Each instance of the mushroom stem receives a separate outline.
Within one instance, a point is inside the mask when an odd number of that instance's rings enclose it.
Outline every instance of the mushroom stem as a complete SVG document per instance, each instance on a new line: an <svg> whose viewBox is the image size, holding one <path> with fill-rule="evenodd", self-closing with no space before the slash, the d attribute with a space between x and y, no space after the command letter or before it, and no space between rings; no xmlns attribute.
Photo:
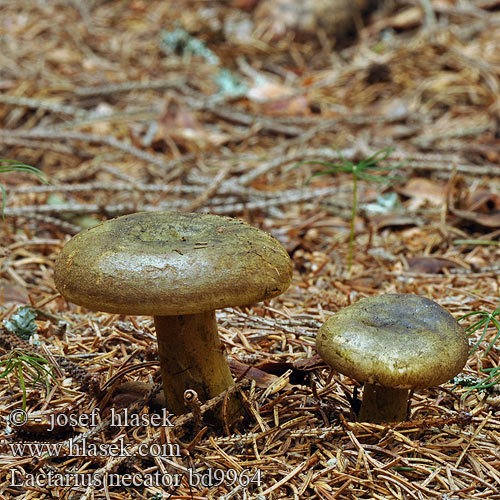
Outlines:
<svg viewBox="0 0 500 500"><path fill-rule="evenodd" d="M198 395L199 399L203 402L220 394L234 384L230 370L223 353L224 349L219 339L214 310L202 313L186 315L170 316L154 316L164 393L168 409L177 414L185 413L184 396L185 389L193 389ZM235 414L241 413L240 403L234 395L228 402L227 411L230 422Z"/></svg>
<svg viewBox="0 0 500 500"><path fill-rule="evenodd" d="M398 421L404 421L407 417L409 393L409 389L398 389L385 387L368 383L365 383L361 408L359 413L358 420L367 422L376 423Z"/></svg>

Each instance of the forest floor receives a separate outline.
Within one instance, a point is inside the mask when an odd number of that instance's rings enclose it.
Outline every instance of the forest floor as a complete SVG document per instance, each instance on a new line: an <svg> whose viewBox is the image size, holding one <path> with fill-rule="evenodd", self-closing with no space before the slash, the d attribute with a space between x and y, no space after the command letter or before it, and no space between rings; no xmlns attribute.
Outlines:
<svg viewBox="0 0 500 500"><path fill-rule="evenodd" d="M323 499L500 499L500 412L499 367L500 209L500 4L496 1L427 0L420 2L397 0L343 17L327 18L318 0L298 13L283 0L235 1L142 0L69 2L0 0L0 157L17 160L41 169L51 184L43 184L29 172L7 172L0 179L6 190L5 220L0 226L2 321L0 360L0 432L0 499ZM217 311L219 331L236 380L249 410L249 420L238 430L212 428L191 414L173 419L173 427L111 427L105 417L111 407L146 412L155 404L148 384L160 381L152 318L95 313L65 301L54 288L53 264L64 243L81 230L122 214L155 210L196 211L238 217L274 235L289 252L294 265L292 285L282 296L253 306ZM319 327L334 313L364 297L388 293L409 293L431 298L453 314L465 326L473 350L459 379L413 393L408 422L373 424L355 421L357 394L362 385L326 367L316 355L315 338ZM380 179L357 180L347 171L309 178L327 168L310 161L341 163L340 153L350 168L379 151L386 170L366 170ZM88 444L126 443L135 457L118 457L108 446L103 453L70 456L66 444L77 437ZM145 482L122 487L103 484L96 473L132 477L180 478L173 486ZM49 415L89 415L99 407L102 423L93 426L83 421L48 432ZM28 343L6 328L17 319L17 330L31 326L35 315L37 333ZM17 429L6 418L23 406L23 384L28 422ZM15 443L62 443L60 450L13 448ZM357 189L352 266L348 254L355 184ZM171 455L154 453L160 444L171 444ZM213 486L195 483L212 472ZM95 484L83 484L84 476L94 474ZM146 443L150 452L138 454L139 444Z"/></svg>

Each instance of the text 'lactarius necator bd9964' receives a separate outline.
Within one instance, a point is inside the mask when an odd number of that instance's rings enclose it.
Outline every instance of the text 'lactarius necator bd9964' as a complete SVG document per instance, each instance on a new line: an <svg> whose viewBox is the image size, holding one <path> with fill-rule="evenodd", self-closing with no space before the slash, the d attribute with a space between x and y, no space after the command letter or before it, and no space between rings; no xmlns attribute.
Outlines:
<svg viewBox="0 0 500 500"><path fill-rule="evenodd" d="M336 371L364 383L364 393L358 420L371 422L400 421L406 419L408 403L409 390L436 386L449 380L461 371L466 362L468 353L468 343L464 330L448 311L432 300L411 294L386 294L362 299L352 305L340 310L327 320L319 330L316 343L319 354Z"/></svg>
<svg viewBox="0 0 500 500"><path fill-rule="evenodd" d="M234 384L218 335L215 314L217 308L247 305L281 295L291 283L292 267L289 255L279 242L268 234L237 219L206 214L162 212L132 214L113 219L78 234L65 245L56 261L54 278L57 289L68 300L93 310L132 315L153 315L155 324L164 390L167 406L174 413L184 413L184 390L194 389L202 402L214 397ZM238 414L239 404L234 397L227 406L230 413Z"/></svg>

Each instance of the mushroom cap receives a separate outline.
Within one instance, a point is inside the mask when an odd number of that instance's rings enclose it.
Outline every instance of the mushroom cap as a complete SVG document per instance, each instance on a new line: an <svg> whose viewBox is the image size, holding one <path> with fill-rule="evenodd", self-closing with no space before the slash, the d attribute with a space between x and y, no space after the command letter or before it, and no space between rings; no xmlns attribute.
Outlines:
<svg viewBox="0 0 500 500"><path fill-rule="evenodd" d="M54 279L57 289L69 300L93 310L136 315L173 315L194 314L230 306L247 305L279 295L287 289L291 281L292 271L291 259L280 243L270 235L237 219L206 214L166 212L142 212L119 217L77 234L65 245L56 261Z"/></svg>
<svg viewBox="0 0 500 500"><path fill-rule="evenodd" d="M441 384L453 378L464 367L468 354L468 342L464 331L451 314L435 302L423 297L407 294L388 294L363 299L341 310L328 319L319 330L316 343L318 352L329 365L339 372L360 381L383 386L402 389L423 388Z"/></svg>

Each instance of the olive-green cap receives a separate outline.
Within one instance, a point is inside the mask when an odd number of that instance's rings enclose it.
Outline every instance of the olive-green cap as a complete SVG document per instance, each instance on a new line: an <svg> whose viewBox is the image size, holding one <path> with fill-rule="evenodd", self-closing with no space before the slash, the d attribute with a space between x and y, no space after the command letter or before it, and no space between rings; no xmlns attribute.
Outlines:
<svg viewBox="0 0 500 500"><path fill-rule="evenodd" d="M449 380L461 371L466 362L468 354L468 343L464 330L448 311L435 302L426 298L409 294L388 294L363 299L341 310L328 319L318 332L317 341L317 349L322 358L335 370L359 381L400 389L425 388L441 384Z"/></svg>
<svg viewBox="0 0 500 500"><path fill-rule="evenodd" d="M279 295L290 286L292 267L289 255L280 243L270 235L238 219L207 214L166 212L142 212L116 218L79 233L65 245L56 261L54 278L57 289L69 300L93 310L136 315L174 315L193 314L230 306L247 305Z"/></svg>

